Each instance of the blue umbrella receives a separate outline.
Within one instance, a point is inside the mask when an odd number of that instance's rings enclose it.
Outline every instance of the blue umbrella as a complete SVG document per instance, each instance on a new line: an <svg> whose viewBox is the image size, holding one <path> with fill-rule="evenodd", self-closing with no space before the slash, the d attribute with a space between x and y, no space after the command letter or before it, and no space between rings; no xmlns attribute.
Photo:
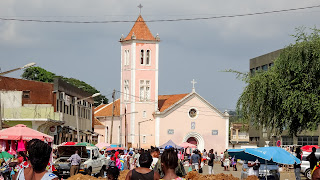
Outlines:
<svg viewBox="0 0 320 180"><path fill-rule="evenodd" d="M285 164L290 165L297 163L295 164L301 164L300 160L290 153L281 148L277 147L263 147L259 148L250 148L242 149L236 150L238 149L232 149L228 150L228 152L231 156L235 156L236 158L244 160L253 161L257 159L261 162L266 161L273 162L281 164Z"/></svg>
<svg viewBox="0 0 320 180"><path fill-rule="evenodd" d="M265 163L265 160L258 157L252 155L245 152L245 149L230 149L229 148L228 153L231 157L236 157L234 158L248 161L256 161L258 159L260 163Z"/></svg>

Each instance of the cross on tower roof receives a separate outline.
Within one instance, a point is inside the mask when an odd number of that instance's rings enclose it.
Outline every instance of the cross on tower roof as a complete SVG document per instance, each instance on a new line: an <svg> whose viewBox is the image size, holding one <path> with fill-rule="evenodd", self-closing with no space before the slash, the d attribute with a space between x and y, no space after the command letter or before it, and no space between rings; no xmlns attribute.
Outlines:
<svg viewBox="0 0 320 180"><path fill-rule="evenodd" d="M141 10L143 7L140 3L139 6L137 6L140 10L140 16L141 14Z"/></svg>
<svg viewBox="0 0 320 180"><path fill-rule="evenodd" d="M197 83L194 79L190 82L193 84L192 92L195 92L195 84Z"/></svg>

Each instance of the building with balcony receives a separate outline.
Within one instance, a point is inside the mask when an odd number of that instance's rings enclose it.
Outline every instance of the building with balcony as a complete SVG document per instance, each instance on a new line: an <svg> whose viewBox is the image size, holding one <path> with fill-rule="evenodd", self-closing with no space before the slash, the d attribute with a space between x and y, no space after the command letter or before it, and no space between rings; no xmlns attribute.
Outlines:
<svg viewBox="0 0 320 180"><path fill-rule="evenodd" d="M53 83L48 83L5 77L0 75L0 110L2 123L11 126L18 124L24 124L29 127L52 136L54 136L54 144L59 144L66 141L77 141L77 135L75 109L75 102L79 99L85 98L91 95L78 88L59 79L55 79ZM80 133L80 141L91 142L92 128L92 119L93 115L92 110L93 98L78 102L79 127Z"/></svg>
<svg viewBox="0 0 320 180"><path fill-rule="evenodd" d="M250 143L249 131L249 127L248 124L242 123L231 123L230 128L230 143L229 147L232 148L241 148L252 147L256 147L256 144L252 143Z"/></svg>

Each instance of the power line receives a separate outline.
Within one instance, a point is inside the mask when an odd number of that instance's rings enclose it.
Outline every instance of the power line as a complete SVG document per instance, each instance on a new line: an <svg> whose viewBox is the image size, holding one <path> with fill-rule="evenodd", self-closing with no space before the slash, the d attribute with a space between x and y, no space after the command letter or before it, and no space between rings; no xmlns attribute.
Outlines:
<svg viewBox="0 0 320 180"><path fill-rule="evenodd" d="M180 105L178 109L180 110L175 110L175 112L183 112L183 113L187 112L192 108L202 109L203 108L207 108L211 109L209 107L205 106L195 106L183 104L181 105ZM117 93L121 93L120 94L121 97L121 94L128 95L139 99L141 97L137 96L136 96L122 92L118 90L116 90ZM151 102L152 103L147 103L144 105L149 105L154 106L154 102L155 104L156 102L157 101L149 99L151 100L147 101L147 102ZM209 115L205 114L201 114L201 115L205 116L209 116L222 117L219 115L213 115L215 114ZM212 111L208 111L202 110L200 111L203 112L212 113ZM224 113L218 109L215 107L219 112ZM129 103L133 103L130 101L126 102ZM176 103L180 101L180 100L176 102ZM172 103L172 105L170 107L174 105ZM145 102L144 100L143 102ZM232 116L231 114L230 116Z"/></svg>
<svg viewBox="0 0 320 180"><path fill-rule="evenodd" d="M284 9L280 10L276 10L260 12L242 14L230 15L213 16L209 17L188 18L168 19L163 19L147 20L144 22L167 22L186 21L207 20L214 19L229 18L240 17L251 16L269 14L287 12L300 10L311 9L320 7L320 5L315 5L313 6L304 7L296 8ZM82 21L62 20L50 20L30 19L9 18L0 17L0 20L5 21L13 21L28 22L49 23L76 23L81 24L79 23L86 24L96 24L115 23L128 23L137 22L134 20L121 20L91 21Z"/></svg>

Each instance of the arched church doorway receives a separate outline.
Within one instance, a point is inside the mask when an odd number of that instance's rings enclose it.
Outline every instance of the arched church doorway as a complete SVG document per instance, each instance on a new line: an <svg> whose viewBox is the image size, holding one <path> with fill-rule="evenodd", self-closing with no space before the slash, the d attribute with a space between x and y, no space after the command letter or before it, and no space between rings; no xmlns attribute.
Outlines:
<svg viewBox="0 0 320 180"><path fill-rule="evenodd" d="M191 144L193 144L197 146L198 144L198 143L195 137L191 137L189 138L188 138L187 142Z"/></svg>
<svg viewBox="0 0 320 180"><path fill-rule="evenodd" d="M197 149L198 149L202 152L204 148L204 146L205 146L203 137L198 133L196 132L190 132L184 137L183 142L186 142L197 145Z"/></svg>

